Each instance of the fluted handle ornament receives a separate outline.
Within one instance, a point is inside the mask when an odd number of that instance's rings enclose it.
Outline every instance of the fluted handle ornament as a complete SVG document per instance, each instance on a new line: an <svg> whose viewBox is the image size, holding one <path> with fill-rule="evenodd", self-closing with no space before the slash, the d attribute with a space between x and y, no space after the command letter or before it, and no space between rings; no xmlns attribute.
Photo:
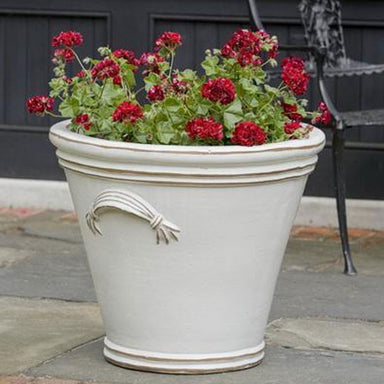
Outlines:
<svg viewBox="0 0 384 384"><path fill-rule="evenodd" d="M139 196L131 192L125 192L114 190L106 190L99 194L94 201L90 210L86 215L86 219L88 227L95 234L103 235L102 234L99 224L99 217L102 212L107 209L117 209L137 216L149 222L152 229L156 231L157 245L163 240L167 245L171 239L178 241L178 234L180 230L176 225L167 220L149 203Z"/></svg>

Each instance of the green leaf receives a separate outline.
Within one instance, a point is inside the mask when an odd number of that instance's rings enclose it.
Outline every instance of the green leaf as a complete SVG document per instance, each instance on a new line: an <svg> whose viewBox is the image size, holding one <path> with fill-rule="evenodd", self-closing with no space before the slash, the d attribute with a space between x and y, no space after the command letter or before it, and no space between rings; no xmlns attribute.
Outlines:
<svg viewBox="0 0 384 384"><path fill-rule="evenodd" d="M238 114L242 115L243 114L241 101L237 98L225 109L225 113Z"/></svg>
<svg viewBox="0 0 384 384"><path fill-rule="evenodd" d="M223 122L224 122L224 126L229 129L233 129L236 124L242 120L243 120L243 118L242 116L229 113L224 113Z"/></svg>
<svg viewBox="0 0 384 384"><path fill-rule="evenodd" d="M145 86L145 90L148 91L152 86L161 84L161 78L156 74L152 72L149 75L144 78Z"/></svg>
<svg viewBox="0 0 384 384"><path fill-rule="evenodd" d="M112 52L110 48L108 47L100 47L99 46L98 51L101 56L107 56L111 55Z"/></svg>
<svg viewBox="0 0 384 384"><path fill-rule="evenodd" d="M133 87L136 85L136 81L133 70L129 69L127 69L122 72L123 74L123 80L127 83L129 87Z"/></svg>
<svg viewBox="0 0 384 384"><path fill-rule="evenodd" d="M63 117L69 117L73 118L79 114L79 103L77 99L73 98L67 98L60 104L59 109L60 112Z"/></svg>
<svg viewBox="0 0 384 384"><path fill-rule="evenodd" d="M196 73L197 72L190 69L187 69L181 72L180 71L180 76L183 80L188 81L195 81L197 77Z"/></svg>
<svg viewBox="0 0 384 384"><path fill-rule="evenodd" d="M241 78L239 82L240 86L241 86L245 93L252 95L256 94L259 90L259 88L254 84L252 80L244 78Z"/></svg>
<svg viewBox="0 0 384 384"><path fill-rule="evenodd" d="M277 88L267 85L269 84L265 84L264 86L266 91L271 94L277 96L280 94L279 88L278 90Z"/></svg>
<svg viewBox="0 0 384 384"><path fill-rule="evenodd" d="M207 115L209 110L208 106L201 103L199 103L197 107L196 113L200 116L205 116Z"/></svg>
<svg viewBox="0 0 384 384"><path fill-rule="evenodd" d="M255 72L254 70L253 78L255 81L257 85L262 84L265 82L266 75L264 71L260 68L258 68Z"/></svg>
<svg viewBox="0 0 384 384"><path fill-rule="evenodd" d="M234 102L229 105L224 111L223 118L223 120L225 127L229 129L233 129L236 124L242 120L243 120L243 116L242 105L240 100L236 98Z"/></svg>
<svg viewBox="0 0 384 384"><path fill-rule="evenodd" d="M165 99L163 104L165 107L169 112L176 113L183 109L183 104L181 100L173 97L167 97L169 98Z"/></svg>
<svg viewBox="0 0 384 384"><path fill-rule="evenodd" d="M213 76L220 72L220 68L218 67L219 59L217 56L207 56L205 60L201 64L207 76Z"/></svg>
<svg viewBox="0 0 384 384"><path fill-rule="evenodd" d="M163 144L170 144L171 141L175 135L175 131L172 126L172 124L168 121L164 121L157 124L157 137L160 143Z"/></svg>
<svg viewBox="0 0 384 384"><path fill-rule="evenodd" d="M126 96L125 95L124 91L120 86L116 86L111 82L109 81L105 83L104 89L102 95L103 102L104 102L109 105L117 106L120 102L124 100Z"/></svg>

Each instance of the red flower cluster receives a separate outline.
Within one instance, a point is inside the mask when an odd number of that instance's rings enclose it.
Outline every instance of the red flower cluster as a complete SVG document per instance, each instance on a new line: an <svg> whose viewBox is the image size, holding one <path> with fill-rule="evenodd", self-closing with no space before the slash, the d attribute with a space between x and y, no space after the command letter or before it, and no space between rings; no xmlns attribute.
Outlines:
<svg viewBox="0 0 384 384"><path fill-rule="evenodd" d="M298 121L293 121L285 123L284 128L284 132L289 135L294 134L295 131L300 128L300 122Z"/></svg>
<svg viewBox="0 0 384 384"><path fill-rule="evenodd" d="M139 105L137 104L132 103L128 101L123 101L115 110L112 116L113 121L118 122L116 121L122 122L126 124L134 123L140 118L143 116L143 112Z"/></svg>
<svg viewBox="0 0 384 384"><path fill-rule="evenodd" d="M72 79L71 77L67 77L65 74L63 77L62 75L62 79L68 84L71 84L73 80Z"/></svg>
<svg viewBox="0 0 384 384"><path fill-rule="evenodd" d="M296 58L293 57L289 58L284 58L281 63L282 69L282 78L284 82L295 94L299 95L305 93L307 89L310 77L305 70L305 66L304 61L300 58Z"/></svg>
<svg viewBox="0 0 384 384"><path fill-rule="evenodd" d="M107 78L113 78L119 75L120 71L120 68L118 64L113 60L108 58L104 58L104 59L96 64L93 68L91 72L91 74L92 78L96 79L103 80Z"/></svg>
<svg viewBox="0 0 384 384"><path fill-rule="evenodd" d="M92 124L90 121L90 117L87 113L83 113L76 116L74 123L79 125L83 127L85 130L89 130L91 128Z"/></svg>
<svg viewBox="0 0 384 384"><path fill-rule="evenodd" d="M275 36L271 36L266 32L262 30L259 30L256 32L260 38L262 42L261 45L265 45L265 44L269 46L268 54L268 58L275 59L278 54L278 48L279 48L278 44L277 39Z"/></svg>
<svg viewBox="0 0 384 384"><path fill-rule="evenodd" d="M42 115L47 112L52 112L54 105L54 98L43 95L37 95L28 99L26 105L29 113L41 114Z"/></svg>
<svg viewBox="0 0 384 384"><path fill-rule="evenodd" d="M240 29L234 33L228 43L222 48L221 53L224 57L236 58L241 66L252 65L250 64L257 66L261 64L261 60L259 54L261 50L260 39L258 35L249 30Z"/></svg>
<svg viewBox="0 0 384 384"><path fill-rule="evenodd" d="M328 108L324 102L320 102L318 107L318 111L322 113L321 114L320 116L314 118L313 121L314 124L320 124L327 125L331 122L332 116Z"/></svg>
<svg viewBox="0 0 384 384"><path fill-rule="evenodd" d="M236 145L249 146L259 145L264 144L267 134L262 128L252 121L244 121L246 122L241 122L236 125L235 128L231 142Z"/></svg>
<svg viewBox="0 0 384 384"><path fill-rule="evenodd" d="M301 121L303 117L297 111L297 106L296 104L290 105L292 104L287 104L283 102L281 102L281 105L284 110L284 115L294 121Z"/></svg>
<svg viewBox="0 0 384 384"><path fill-rule="evenodd" d="M160 73L159 64L160 63L165 61L165 59L156 53L150 53L152 52L148 53L143 53L141 56L140 61L141 65L142 65L146 66L146 70L143 73L143 75L150 74L148 73L153 72L157 74Z"/></svg>
<svg viewBox="0 0 384 384"><path fill-rule="evenodd" d="M187 123L186 127L186 131L191 139L212 140L218 141L223 139L224 135L223 132L223 128L222 124L218 123L212 116L208 118L195 118Z"/></svg>
<svg viewBox="0 0 384 384"><path fill-rule="evenodd" d="M121 85L122 81L122 79L120 75L116 75L118 76L113 77L113 84L117 85Z"/></svg>
<svg viewBox="0 0 384 384"><path fill-rule="evenodd" d="M162 48L166 48L169 50L173 50L177 48L178 46L182 45L182 39L180 34L175 32L164 32L155 42L155 51L157 52Z"/></svg>
<svg viewBox="0 0 384 384"><path fill-rule="evenodd" d="M86 74L84 70L83 70L79 72L78 72L76 76L80 78L85 78L86 76Z"/></svg>
<svg viewBox="0 0 384 384"><path fill-rule="evenodd" d="M181 80L176 79L178 78L173 78L172 81L172 88L175 93L181 94L185 94L188 90L188 85L185 81Z"/></svg>
<svg viewBox="0 0 384 384"><path fill-rule="evenodd" d="M58 60L62 60L65 62L70 62L74 60L76 58L72 49L65 48L63 49L56 49L54 52L54 59Z"/></svg>
<svg viewBox="0 0 384 384"><path fill-rule="evenodd" d="M75 46L80 45L83 43L83 38L81 34L81 33L73 31L67 31L65 32L61 32L52 38L52 46L56 47L62 45L67 47L71 47Z"/></svg>
<svg viewBox="0 0 384 384"><path fill-rule="evenodd" d="M269 58L275 58L278 52L278 46L276 38L261 30L254 32L248 30L240 29L234 33L228 43L222 48L221 53L224 57L236 58L237 62L243 67L249 65L258 66L262 64L262 60L260 56L261 50L267 50Z"/></svg>
<svg viewBox="0 0 384 384"><path fill-rule="evenodd" d="M216 79L210 80L202 85L202 96L214 102L219 102L225 105L231 103L235 99L236 93L235 87L231 80L224 78L220 78Z"/></svg>
<svg viewBox="0 0 384 384"><path fill-rule="evenodd" d="M165 96L164 93L163 87L160 85L155 85L151 87L147 93L147 97L151 102L159 101L163 100Z"/></svg>
<svg viewBox="0 0 384 384"><path fill-rule="evenodd" d="M140 60L136 58L134 52L129 50L119 49L112 52L112 56L125 59L128 63L133 65L135 66L139 66L140 64Z"/></svg>

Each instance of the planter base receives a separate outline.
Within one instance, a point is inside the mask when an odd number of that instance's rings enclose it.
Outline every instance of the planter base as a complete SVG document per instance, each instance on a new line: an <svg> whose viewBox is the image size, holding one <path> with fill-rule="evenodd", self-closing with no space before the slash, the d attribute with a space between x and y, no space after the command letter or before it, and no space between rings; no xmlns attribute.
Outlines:
<svg viewBox="0 0 384 384"><path fill-rule="evenodd" d="M115 365L126 368L144 371L178 374L195 374L216 373L239 370L249 368L258 365L263 361L264 355L264 342L256 347L238 351L218 354L201 354L181 355L147 352L132 349L119 346L105 338L104 356L107 361Z"/></svg>

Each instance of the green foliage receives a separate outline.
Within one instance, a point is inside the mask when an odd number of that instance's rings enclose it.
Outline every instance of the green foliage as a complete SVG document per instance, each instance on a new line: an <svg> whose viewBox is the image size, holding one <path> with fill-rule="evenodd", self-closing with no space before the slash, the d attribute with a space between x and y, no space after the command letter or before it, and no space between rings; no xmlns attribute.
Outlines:
<svg viewBox="0 0 384 384"><path fill-rule="evenodd" d="M86 58L78 64L85 75L81 77L76 76L69 80L65 76L65 62L58 60L54 72L55 76L50 82L50 96L60 99L59 111L61 116L72 119L71 129L86 135L112 140L169 145L192 145L229 144L236 125L243 121L254 121L267 132L267 142L275 142L287 140L291 137L284 132L284 124L289 120L280 103L296 106L297 113L304 118L312 117L316 114L305 112L306 100L296 100L295 95L282 83L277 88L266 83L266 65L276 66L276 59L266 59L262 65L250 65L242 66L233 58L223 57L220 50L207 51L202 66L205 75L199 76L195 71L188 69L181 71L173 69L174 52L160 50L159 54L163 58L157 64L143 72L144 86L135 91L138 68L123 58L113 57L110 47L102 47L97 50L103 58L113 59L120 69L120 82L108 77L102 80L92 78L92 70L101 60ZM185 131L187 123L197 117L207 118L212 117L224 127L224 138L222 143L202 142L192 142ZM162 86L164 99L142 104L143 116L133 123L128 120L115 121L113 115L117 107L125 100L138 105L138 95L142 92L148 92L153 86ZM225 78L231 80L236 89L236 98L230 103L225 105L202 97L202 86L207 80ZM88 114L91 124L87 126L79 124L75 119L82 114ZM272 45L265 45L264 51L272 50ZM176 87L175 82L181 83L180 88Z"/></svg>

